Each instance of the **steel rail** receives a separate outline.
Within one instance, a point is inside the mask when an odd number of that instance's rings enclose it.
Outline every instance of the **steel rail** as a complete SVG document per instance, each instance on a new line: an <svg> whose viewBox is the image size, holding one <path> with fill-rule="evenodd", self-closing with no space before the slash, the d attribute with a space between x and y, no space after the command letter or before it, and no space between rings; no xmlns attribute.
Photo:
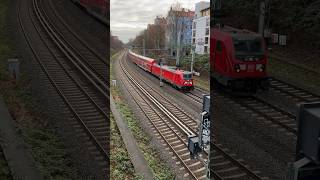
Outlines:
<svg viewBox="0 0 320 180"><path fill-rule="evenodd" d="M287 86L297 90L301 92L309 95L320 100L320 95L318 95L316 94L303 89L297 86L283 81L279 79L273 78L269 79L272 81L274 81ZM307 98L303 97L300 96L294 93L287 91L280 87L275 85L271 85L272 88L279 90L279 91L289 95L302 101L310 102Z"/></svg>
<svg viewBox="0 0 320 180"><path fill-rule="evenodd" d="M213 144L214 148L217 150L222 154L229 160L235 164L241 169L248 175L252 177L253 179L260 180L265 179L259 176L244 165L225 152L219 147L217 145ZM167 98L163 96L153 88L149 85L146 83L144 83L148 86L161 96L166 99L168 99ZM219 177L223 179L223 178L218 175L218 174L214 172L215 173L214 176L219 179ZM126 70L125 69L126 75L127 75L131 74ZM170 104L171 102L167 100ZM195 121L194 119L190 117L192 119ZM134 81L137 83L135 80ZM206 152L205 154L207 154Z"/></svg>
<svg viewBox="0 0 320 180"><path fill-rule="evenodd" d="M193 130L188 127L182 122L166 108L155 98L139 84L130 74L127 70L123 69L124 72L126 72L126 74L132 81L136 83L137 87L141 89L142 92L148 96L157 107L171 119L175 121L172 121L186 134L189 136L193 136L196 135Z"/></svg>
<svg viewBox="0 0 320 180"><path fill-rule="evenodd" d="M95 86L97 90L109 100L109 96L106 92L110 89L109 88L105 82L104 82L93 72L81 61L69 47L59 38L57 34L48 23L41 13L41 11L37 8L39 8L36 0L34 0L36 6L35 7L35 12L36 12L40 22L50 37L55 43L58 47L68 58L79 71Z"/></svg>
<svg viewBox="0 0 320 180"><path fill-rule="evenodd" d="M178 153L170 143L164 136L154 122L148 117L148 113L145 111L144 107L142 107L140 103L132 93L131 91L128 91L129 93L133 98L133 99L135 102L140 108L144 114L150 121L153 126L157 131L162 138L173 152L178 158L179 160L187 170L190 175L195 179L199 179L197 177L188 166L180 156ZM164 121L167 126L176 136L186 147L187 145L183 139L174 131L168 122L165 121L158 112L154 110L158 117ZM121 62L120 61L120 65L121 69L124 73L127 78L128 82L130 81L133 85L139 88L143 94L145 94L145 90L144 92L140 87L142 86L138 86L136 81L132 81L131 77L130 79L127 72L123 66ZM118 58L121 60L122 59L125 53L124 52L121 58ZM122 83L125 84L125 83L121 78ZM149 103L147 102L141 97L145 102L147 104ZM151 98L150 97L146 95L147 98ZM153 101L153 99L148 99L151 101ZM170 118L169 116L168 118Z"/></svg>
<svg viewBox="0 0 320 180"><path fill-rule="evenodd" d="M236 100L234 99L232 100L244 107L253 111L262 117L263 117L273 122L273 123L278 125L290 132L296 135L297 135L297 130L277 120L276 120L272 117L266 113L260 111L251 106L248 103L244 102L240 101L242 100ZM275 110L275 111L294 119L295 117L295 116L281 109L280 108L270 104L262 100L257 98L258 97L252 97L252 100L254 100L263 104L270 108L271 110Z"/></svg>
<svg viewBox="0 0 320 180"><path fill-rule="evenodd" d="M57 35L61 37L60 39L62 39L65 44L67 44L74 53L78 56L80 60L96 74L97 74L100 79L104 81L104 82L106 85L108 81L109 80L100 73L99 73L97 69L87 61L85 60L86 58L78 51L76 49L72 44L67 41L64 35L65 34L60 33L56 27L54 26L52 21L49 17L47 13L43 10L42 11L43 13L46 18L48 23L50 24L52 28L57 34ZM106 70L108 67L107 63L103 59L97 52L90 47L73 31L71 29L56 11L55 8L52 7L53 10L55 14L62 23L75 38L84 46L94 55L99 62L103 62L102 63L105 67ZM52 2L50 0L49 2L50 6L52 6Z"/></svg>
<svg viewBox="0 0 320 180"><path fill-rule="evenodd" d="M83 128L88 136L96 146L98 149L102 154L105 159L105 160L109 160L109 157L107 152L102 148L100 144L96 143L98 142L94 135L93 134L82 120L79 115L76 111L72 106L59 87L53 79L52 77L45 66L42 62L39 56L33 46L32 46L30 38L29 38L22 22L22 20L20 10L20 5L18 5L18 19L19 25L22 31L22 33L27 43L40 67L45 74L48 79L53 87L54 87L59 95L66 104L69 109L73 114L75 118L76 118ZM33 3L33 8L35 5L33 1Z"/></svg>

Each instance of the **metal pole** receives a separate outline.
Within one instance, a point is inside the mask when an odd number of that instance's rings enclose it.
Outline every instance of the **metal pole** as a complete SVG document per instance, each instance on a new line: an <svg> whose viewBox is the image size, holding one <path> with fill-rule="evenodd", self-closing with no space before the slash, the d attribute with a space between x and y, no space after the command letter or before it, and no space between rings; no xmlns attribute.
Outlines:
<svg viewBox="0 0 320 180"><path fill-rule="evenodd" d="M191 61L191 72L193 75L193 71L194 59L194 51L192 46L191 48L191 56L192 54Z"/></svg>
<svg viewBox="0 0 320 180"><path fill-rule="evenodd" d="M162 69L163 63L161 58L160 61L160 87L162 87L163 86L162 77L163 70Z"/></svg>
<svg viewBox="0 0 320 180"><path fill-rule="evenodd" d="M259 34L261 34L264 38L264 27L265 21L264 23L265 18L265 14L266 10L265 12L266 5L264 0L260 2L260 9L259 24Z"/></svg>
<svg viewBox="0 0 320 180"><path fill-rule="evenodd" d="M145 57L145 39L143 39L143 54Z"/></svg>
<svg viewBox="0 0 320 180"><path fill-rule="evenodd" d="M178 40L177 45L177 53L176 62L176 66L180 66L180 40L181 32L179 27L178 29L178 38L177 42Z"/></svg>

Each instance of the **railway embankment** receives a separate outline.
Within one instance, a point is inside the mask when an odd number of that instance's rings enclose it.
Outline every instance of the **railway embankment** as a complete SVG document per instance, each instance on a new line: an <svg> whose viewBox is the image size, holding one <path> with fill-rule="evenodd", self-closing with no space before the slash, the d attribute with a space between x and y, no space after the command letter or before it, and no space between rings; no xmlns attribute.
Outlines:
<svg viewBox="0 0 320 180"><path fill-rule="evenodd" d="M6 0L0 2L0 9L1 16L0 27L0 93L3 97L9 113L11 117L7 125L9 132L1 135L7 134L10 142L20 142L25 145L25 151L15 147L22 147L16 144L6 145L7 147L16 150L10 150L11 156L17 156L13 158L8 157L10 168L5 167L5 163L1 163L0 169L10 173L8 169L12 169L13 178L16 178L26 171L32 175L34 171L39 172L39 177L46 179L80 179L79 174L81 174L76 162L70 155L70 149L68 149L62 136L58 133L59 129L55 123L58 118L62 118L61 114L57 115L51 107L50 109L48 103L55 104L54 101L49 100L50 89L45 89L45 80L36 77L39 75L37 64L32 61L32 57L26 46L25 42L20 33L17 18L17 9L18 1L10 1ZM16 56L20 62L20 68L19 81L16 81L9 77L7 60ZM35 163L23 159L31 156ZM0 180L5 178L0 172ZM0 116L3 123L5 116ZM15 158L20 158L17 165ZM12 162L17 167L11 167ZM4 149L4 154L7 158L6 151ZM37 179L34 175L31 179ZM20 172L21 168L25 170ZM20 173L16 173L18 170ZM36 170L31 170L33 168Z"/></svg>
<svg viewBox="0 0 320 180"><path fill-rule="evenodd" d="M292 84L294 84L309 91L320 94L320 66L316 59L315 55L310 54L310 56L304 56L297 54L297 55L285 53L284 54L285 50L281 49L279 50L275 50L275 52L271 53L269 60L269 66L268 68L270 75L277 78ZM307 52L304 54L308 54Z"/></svg>
<svg viewBox="0 0 320 180"><path fill-rule="evenodd" d="M141 114L133 103L129 98L130 96L124 86L118 79L118 72L120 71L117 66L115 66L116 62L120 60L119 58L120 52L112 57L111 60L112 65L110 70L111 74L110 76L112 80L116 80L116 86L112 86L111 82L111 93L115 101L117 107L119 111L122 115L124 121L128 126L128 127L136 141L139 149L143 155L155 178L166 179L172 179L173 175L171 171L164 162L163 158L160 154L156 148L157 146L155 142L149 134L151 130L144 129L148 126L147 125L145 118L140 115ZM112 154L113 150L111 148L111 156L117 156L117 154ZM118 134L112 134L111 139L116 135ZM112 165L111 163L111 168L113 168Z"/></svg>

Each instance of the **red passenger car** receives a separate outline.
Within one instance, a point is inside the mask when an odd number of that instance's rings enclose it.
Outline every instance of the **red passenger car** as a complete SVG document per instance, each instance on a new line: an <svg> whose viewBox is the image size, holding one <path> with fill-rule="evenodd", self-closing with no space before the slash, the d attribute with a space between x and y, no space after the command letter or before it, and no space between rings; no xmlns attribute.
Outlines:
<svg viewBox="0 0 320 180"><path fill-rule="evenodd" d="M166 66L162 66L162 78L167 82L179 89L188 91L194 89L192 75L192 73L190 72L175 68L175 67ZM146 71L147 71L158 77L160 77L161 71L160 67L156 62L154 59L139 55L130 51L129 50L128 56L130 60Z"/></svg>
<svg viewBox="0 0 320 180"><path fill-rule="evenodd" d="M109 6L109 1L105 0L71 0L73 1L80 4L86 11L101 21L105 23L109 23L107 21L107 13Z"/></svg>
<svg viewBox="0 0 320 180"><path fill-rule="evenodd" d="M210 41L211 45L210 54L210 62L212 71L210 76L219 83L235 91L251 91L255 92L257 88L268 89L268 79L266 70L267 60L267 51L262 36L252 32L237 29L227 26L219 29L213 28L211 31L211 36Z"/></svg>
<svg viewBox="0 0 320 180"><path fill-rule="evenodd" d="M152 67L155 62L155 60L154 59L139 55L130 51L129 51L128 55L129 57L132 61L143 69L149 72L152 72Z"/></svg>

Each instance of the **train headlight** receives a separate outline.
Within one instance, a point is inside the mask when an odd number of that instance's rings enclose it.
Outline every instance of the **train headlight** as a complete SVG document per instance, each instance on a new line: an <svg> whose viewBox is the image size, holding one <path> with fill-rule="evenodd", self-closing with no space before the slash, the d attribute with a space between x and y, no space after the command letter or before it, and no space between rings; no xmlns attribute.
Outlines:
<svg viewBox="0 0 320 180"><path fill-rule="evenodd" d="M256 64L256 70L262 72L265 70L265 65L261 64Z"/></svg>
<svg viewBox="0 0 320 180"><path fill-rule="evenodd" d="M236 72L240 72L240 65L239 64L235 64L234 67L234 68Z"/></svg>

